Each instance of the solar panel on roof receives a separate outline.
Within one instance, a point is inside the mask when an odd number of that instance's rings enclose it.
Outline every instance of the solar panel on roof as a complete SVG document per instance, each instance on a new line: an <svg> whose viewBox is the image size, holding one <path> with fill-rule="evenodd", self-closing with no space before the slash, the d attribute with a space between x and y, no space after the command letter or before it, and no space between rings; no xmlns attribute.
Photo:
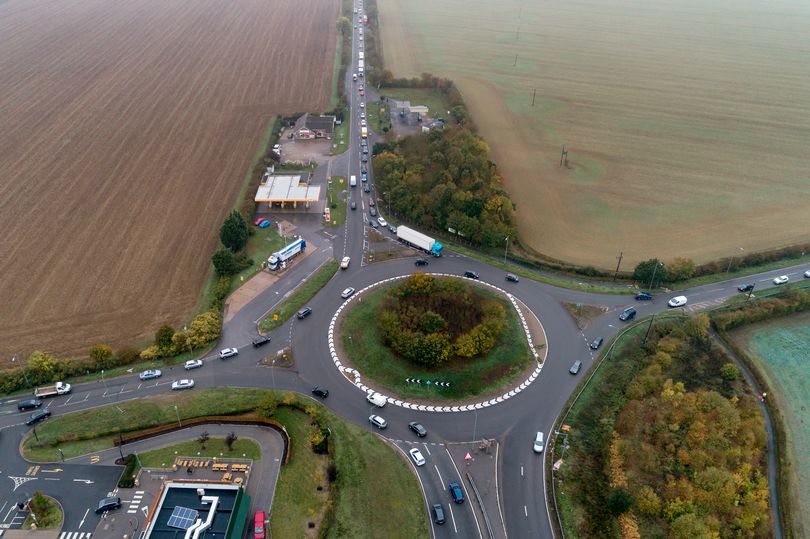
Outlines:
<svg viewBox="0 0 810 539"><path fill-rule="evenodd" d="M199 514L197 510L192 509L180 506L176 506L173 511L168 521L168 526L184 530L187 530L197 519Z"/></svg>

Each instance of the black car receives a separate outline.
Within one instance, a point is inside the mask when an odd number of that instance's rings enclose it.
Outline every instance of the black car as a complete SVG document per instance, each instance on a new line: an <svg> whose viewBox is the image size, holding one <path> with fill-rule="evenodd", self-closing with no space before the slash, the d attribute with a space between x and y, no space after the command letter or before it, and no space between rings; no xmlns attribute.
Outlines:
<svg viewBox="0 0 810 539"><path fill-rule="evenodd" d="M598 337L591 342L589 346L591 349L596 350L600 347L603 342L603 338L602 337Z"/></svg>
<svg viewBox="0 0 810 539"><path fill-rule="evenodd" d="M651 300L653 299L653 295L649 293L645 292L640 292L642 293L638 293L635 297L636 300L642 301L647 300Z"/></svg>
<svg viewBox="0 0 810 539"><path fill-rule="evenodd" d="M305 307L297 312L297 315L296 315L298 319L303 319L309 316L312 312L311 308L307 307Z"/></svg>
<svg viewBox="0 0 810 539"><path fill-rule="evenodd" d="M271 341L270 337L260 335L253 339L252 344L255 347L259 347L264 345L270 342Z"/></svg>
<svg viewBox="0 0 810 539"><path fill-rule="evenodd" d="M506 275L506 280L510 282L519 282L519 277L513 274L509 273L507 274Z"/></svg>
<svg viewBox="0 0 810 539"><path fill-rule="evenodd" d="M120 497L108 497L100 500L95 511L98 514L115 509L121 508L121 501Z"/></svg>
<svg viewBox="0 0 810 539"><path fill-rule="evenodd" d="M29 399L23 400L18 403L18 410L23 411L38 408L43 404L42 400L36 398L34 399Z"/></svg>
<svg viewBox="0 0 810 539"><path fill-rule="evenodd" d="M736 289L740 292L749 292L753 290L755 286L755 284L751 283L747 284L743 284L741 285Z"/></svg>
<svg viewBox="0 0 810 539"><path fill-rule="evenodd" d="M363 190L365 193L369 193L370 192L370 188L368 184L364 184L363 189Z"/></svg>
<svg viewBox="0 0 810 539"><path fill-rule="evenodd" d="M51 416L51 411L47 409L43 410L40 410L33 412L27 421L26 420L26 425L33 425Z"/></svg>
<svg viewBox="0 0 810 539"><path fill-rule="evenodd" d="M376 217L377 213L377 211L375 207L371 206L369 210L369 212L372 217Z"/></svg>
<svg viewBox="0 0 810 539"><path fill-rule="evenodd" d="M367 155L364 154L362 157L361 161L364 163L366 163L368 162L368 158Z"/></svg>
<svg viewBox="0 0 810 539"><path fill-rule="evenodd" d="M476 272L467 270L469 271L467 271L464 272L464 276L468 278L475 279L479 279L479 275Z"/></svg>
<svg viewBox="0 0 810 539"><path fill-rule="evenodd" d="M427 435L427 431L421 423L417 422L408 422L409 429L413 431L419 437L424 437Z"/></svg>
<svg viewBox="0 0 810 539"><path fill-rule="evenodd" d="M356 210L356 202L354 201L352 201L350 205L351 210Z"/></svg>
<svg viewBox="0 0 810 539"><path fill-rule="evenodd" d="M368 146L366 145L365 144L362 148L363 154L368 154Z"/></svg>
<svg viewBox="0 0 810 539"><path fill-rule="evenodd" d="M445 523L446 521L444 512L442 504L435 504L432 506L432 510L435 523L440 525Z"/></svg>
<svg viewBox="0 0 810 539"><path fill-rule="evenodd" d="M633 307L625 309L619 316L619 319L623 321L628 321L634 319L637 313L637 312Z"/></svg>
<svg viewBox="0 0 810 539"><path fill-rule="evenodd" d="M377 221L373 219L369 221L369 224L372 228L377 229L379 228L379 225Z"/></svg>
<svg viewBox="0 0 810 539"><path fill-rule="evenodd" d="M361 173L366 173L367 171L367 165L365 164L361 164Z"/></svg>
<svg viewBox="0 0 810 539"><path fill-rule="evenodd" d="M329 393L327 389L317 386L312 389L312 393L317 396L323 398L327 398Z"/></svg>
<svg viewBox="0 0 810 539"><path fill-rule="evenodd" d="M418 266L425 266L429 264L429 261L423 258L420 258L415 260L415 265Z"/></svg>

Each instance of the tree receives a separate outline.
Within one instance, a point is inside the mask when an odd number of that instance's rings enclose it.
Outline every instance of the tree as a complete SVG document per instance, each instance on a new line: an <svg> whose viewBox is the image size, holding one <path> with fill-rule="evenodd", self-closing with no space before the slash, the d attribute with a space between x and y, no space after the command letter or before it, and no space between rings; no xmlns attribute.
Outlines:
<svg viewBox="0 0 810 539"><path fill-rule="evenodd" d="M107 368L111 366L113 355L113 350L109 345L97 344L90 348L89 355L95 365L99 368Z"/></svg>
<svg viewBox="0 0 810 539"><path fill-rule="evenodd" d="M216 273L220 276L230 276L237 273L237 266L235 258L231 250L221 247L212 255L212 260Z"/></svg>
<svg viewBox="0 0 810 539"><path fill-rule="evenodd" d="M635 503L636 503L636 507L641 514L652 516L656 516L659 515L661 508L661 500L654 490L648 485L643 485L636 496Z"/></svg>
<svg viewBox="0 0 810 539"><path fill-rule="evenodd" d="M344 16L338 18L336 25L337 30L345 37L347 31L352 31L352 23L350 19Z"/></svg>
<svg viewBox="0 0 810 539"><path fill-rule="evenodd" d="M175 332L175 331L170 325L164 325L159 328L155 334L155 345L164 350L169 350L172 346L172 338Z"/></svg>
<svg viewBox="0 0 810 539"><path fill-rule="evenodd" d="M720 371L721 377L725 380L729 381L733 381L739 379L740 371L738 367L732 363L726 363L721 367Z"/></svg>
<svg viewBox="0 0 810 539"><path fill-rule="evenodd" d="M653 288L656 282L660 283L662 280L666 279L667 275L666 265L656 258L641 262L634 268L633 279L640 282L641 286Z"/></svg>
<svg viewBox="0 0 810 539"><path fill-rule="evenodd" d="M31 378L29 381L34 384L51 381L54 379L56 368L56 358L47 352L35 351L28 357L26 369Z"/></svg>
<svg viewBox="0 0 810 539"><path fill-rule="evenodd" d="M201 449L205 450L205 445L206 443L210 438L208 431L204 431L198 436L198 441L201 445Z"/></svg>
<svg viewBox="0 0 810 539"><path fill-rule="evenodd" d="M199 348L203 345L215 340L220 336L222 325L222 320L219 312L207 311L196 316L188 326L188 332L189 345L193 348Z"/></svg>
<svg viewBox="0 0 810 539"><path fill-rule="evenodd" d="M668 281L680 281L689 279L694 276L696 269L696 265L694 261L687 258L677 257L669 266L667 272Z"/></svg>
<svg viewBox="0 0 810 539"><path fill-rule="evenodd" d="M256 412L259 417L264 418L268 418L272 417L278 405L278 402L275 396L270 395L260 401L256 408Z"/></svg>
<svg viewBox="0 0 810 539"><path fill-rule="evenodd" d="M235 253L243 249L247 243L249 233L247 225L239 212L233 209L223 223L220 229L220 237L222 244Z"/></svg>
<svg viewBox="0 0 810 539"><path fill-rule="evenodd" d="M225 445L227 446L228 450L228 451L232 451L232 447L235 442L238 438L238 435L234 432L232 431L226 435L225 440Z"/></svg>
<svg viewBox="0 0 810 539"><path fill-rule="evenodd" d="M628 511L633 506L633 500L631 494L621 487L615 489L609 494L607 502L607 507L611 514L618 516Z"/></svg>

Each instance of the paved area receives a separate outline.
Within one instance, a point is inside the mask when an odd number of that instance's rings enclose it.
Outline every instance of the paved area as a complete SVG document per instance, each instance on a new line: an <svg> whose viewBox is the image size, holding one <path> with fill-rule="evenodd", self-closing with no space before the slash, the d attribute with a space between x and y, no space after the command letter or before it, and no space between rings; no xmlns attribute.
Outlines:
<svg viewBox="0 0 810 539"><path fill-rule="evenodd" d="M448 444L447 448L463 479L463 485L467 496L467 500L474 509L477 518L483 527L487 518L493 533L492 537L501 538L506 538L506 532L499 508L497 476L496 469L498 465L496 457L498 450L497 440L482 440L477 442L454 444ZM482 530L486 538L489 532Z"/></svg>

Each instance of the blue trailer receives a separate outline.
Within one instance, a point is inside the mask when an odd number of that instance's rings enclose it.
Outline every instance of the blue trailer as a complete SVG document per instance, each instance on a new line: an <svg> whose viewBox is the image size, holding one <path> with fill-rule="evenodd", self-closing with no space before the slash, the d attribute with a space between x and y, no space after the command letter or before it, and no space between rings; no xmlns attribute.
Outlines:
<svg viewBox="0 0 810 539"><path fill-rule="evenodd" d="M277 270L283 264L296 256L305 250L306 246L306 241L301 238L296 240L282 249L272 254L268 259L268 268L272 270Z"/></svg>

